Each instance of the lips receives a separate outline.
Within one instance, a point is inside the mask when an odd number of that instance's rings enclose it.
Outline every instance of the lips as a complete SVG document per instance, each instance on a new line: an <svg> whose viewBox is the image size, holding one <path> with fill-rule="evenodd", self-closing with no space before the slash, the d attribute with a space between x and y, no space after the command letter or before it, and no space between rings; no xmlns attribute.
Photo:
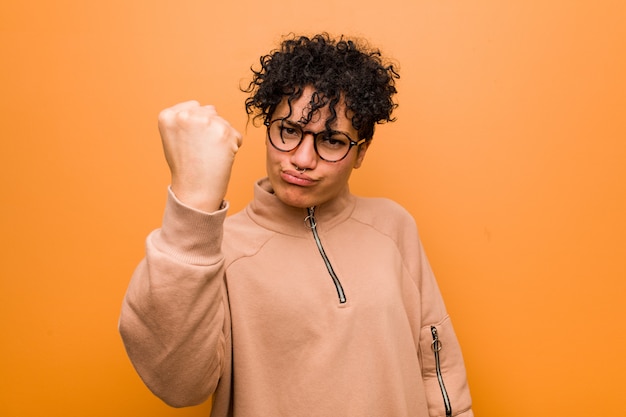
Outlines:
<svg viewBox="0 0 626 417"><path fill-rule="evenodd" d="M286 170L281 172L281 178L286 182L290 184L301 186L311 186L315 184L316 180L315 180L307 175L301 173L293 170Z"/></svg>

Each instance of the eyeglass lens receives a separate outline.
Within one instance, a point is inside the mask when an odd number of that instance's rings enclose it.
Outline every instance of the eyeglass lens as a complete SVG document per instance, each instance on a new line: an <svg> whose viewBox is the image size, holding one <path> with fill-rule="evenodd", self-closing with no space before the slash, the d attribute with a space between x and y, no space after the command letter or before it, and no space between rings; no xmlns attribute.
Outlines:
<svg viewBox="0 0 626 417"><path fill-rule="evenodd" d="M272 145L277 149L281 151L288 152L298 147L303 139L306 133L310 133L314 135L314 147L318 155L324 160L331 162L335 162L345 158L354 142L344 132L328 131L324 131L316 133L310 132L304 132L299 125L287 122L283 119L278 119L270 123L269 128L269 138Z"/></svg>

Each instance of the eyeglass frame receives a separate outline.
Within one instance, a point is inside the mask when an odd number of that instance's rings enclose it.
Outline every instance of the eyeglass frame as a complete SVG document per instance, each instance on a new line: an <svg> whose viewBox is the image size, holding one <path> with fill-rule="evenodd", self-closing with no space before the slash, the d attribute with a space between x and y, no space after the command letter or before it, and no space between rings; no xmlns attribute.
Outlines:
<svg viewBox="0 0 626 417"><path fill-rule="evenodd" d="M322 160L331 163L339 162L346 158L354 146L358 146L368 141L365 138L355 141L345 132L330 130L321 131L316 133L309 130L304 130L296 123L290 120L286 117L279 118L269 121L265 121L264 124L267 128L267 133L270 144L277 150L281 152L292 152L298 148L307 134L311 134L313 137L313 145L317 156ZM317 141L316 139L320 134L336 133L343 135L348 139L349 145L347 151L342 158L335 160L328 160L321 156L317 148ZM296 145L292 148L288 150L281 149L276 146L272 140L270 132L270 126L276 122L283 122L288 121L294 128L297 127L302 131L302 135Z"/></svg>

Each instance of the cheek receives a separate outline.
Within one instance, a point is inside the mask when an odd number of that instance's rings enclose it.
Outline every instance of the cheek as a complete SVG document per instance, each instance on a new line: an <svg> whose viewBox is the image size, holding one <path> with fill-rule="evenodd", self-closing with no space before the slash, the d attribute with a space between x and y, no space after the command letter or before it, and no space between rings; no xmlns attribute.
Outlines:
<svg viewBox="0 0 626 417"><path fill-rule="evenodd" d="M266 139L265 143L266 149L266 167L269 172L270 167L275 164L278 160L276 153L272 147Z"/></svg>
<svg viewBox="0 0 626 417"><path fill-rule="evenodd" d="M327 175L332 178L334 183L335 187L340 188L347 183L351 175L353 168L353 161L346 163L341 166L337 166L336 169L331 172Z"/></svg>
<svg viewBox="0 0 626 417"><path fill-rule="evenodd" d="M272 183L275 184L279 179L283 164L282 158L284 158L284 154L273 149L271 145L266 143L266 148L265 163L266 173Z"/></svg>
<svg viewBox="0 0 626 417"><path fill-rule="evenodd" d="M360 167L362 164L369 146L369 143L362 145L361 146L357 151L357 156L355 162L353 166L355 169Z"/></svg>

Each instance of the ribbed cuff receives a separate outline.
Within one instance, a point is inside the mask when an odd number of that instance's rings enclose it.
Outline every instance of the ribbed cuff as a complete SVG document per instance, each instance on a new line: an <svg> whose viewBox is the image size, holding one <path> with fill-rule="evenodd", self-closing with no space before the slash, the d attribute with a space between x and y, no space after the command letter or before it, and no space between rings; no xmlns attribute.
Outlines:
<svg viewBox="0 0 626 417"><path fill-rule="evenodd" d="M186 263L198 265L210 265L221 259L221 248L223 233L223 225L229 206L228 202L223 202L220 210L210 213L200 211L185 205L178 199L168 187L168 196L164 213L162 227L153 233L153 242L158 249Z"/></svg>

